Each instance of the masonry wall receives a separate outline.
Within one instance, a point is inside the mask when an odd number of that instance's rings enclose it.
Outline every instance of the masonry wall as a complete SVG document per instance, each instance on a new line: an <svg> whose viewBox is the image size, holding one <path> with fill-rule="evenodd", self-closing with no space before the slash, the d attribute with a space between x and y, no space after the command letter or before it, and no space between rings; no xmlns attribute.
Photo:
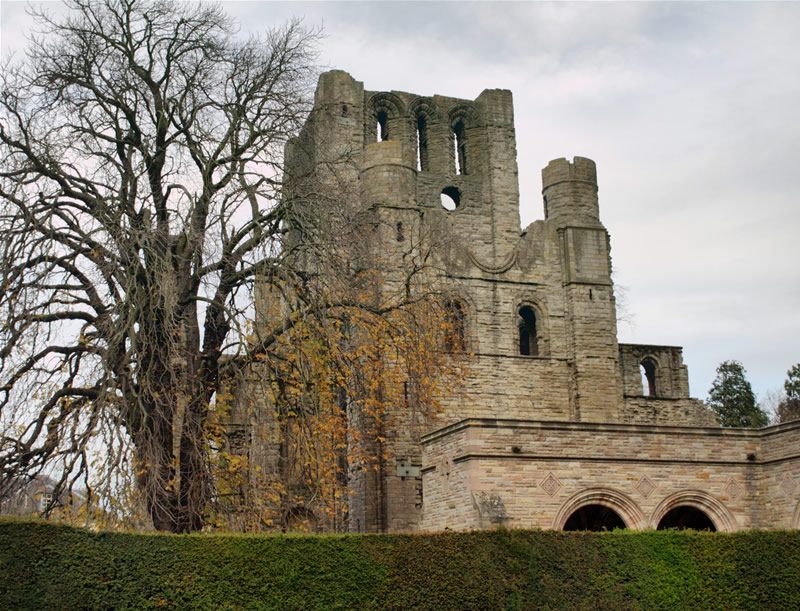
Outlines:
<svg viewBox="0 0 800 611"><path fill-rule="evenodd" d="M683 504L699 508L710 517L718 530L729 531L751 528L796 528L800 493L800 422L758 430L554 422L477 419L461 421L424 437L423 483L426 499L421 528L427 530L483 528L499 524L523 528L561 528L572 512L587 504L601 504L615 509L630 529L655 528L669 509Z"/></svg>

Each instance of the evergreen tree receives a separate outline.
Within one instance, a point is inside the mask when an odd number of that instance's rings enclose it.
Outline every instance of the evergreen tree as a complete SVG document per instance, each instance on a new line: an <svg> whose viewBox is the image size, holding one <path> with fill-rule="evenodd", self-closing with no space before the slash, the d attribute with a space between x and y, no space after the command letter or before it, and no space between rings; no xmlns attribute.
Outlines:
<svg viewBox="0 0 800 611"><path fill-rule="evenodd" d="M716 377L709 391L708 404L714 412L721 426L758 428L768 425L768 416L757 404L752 388L746 377L745 369L737 360L723 361L716 370Z"/></svg>
<svg viewBox="0 0 800 611"><path fill-rule="evenodd" d="M787 371L787 378L784 384L785 396L778 405L777 410L777 417L778 423L800 420L800 362Z"/></svg>

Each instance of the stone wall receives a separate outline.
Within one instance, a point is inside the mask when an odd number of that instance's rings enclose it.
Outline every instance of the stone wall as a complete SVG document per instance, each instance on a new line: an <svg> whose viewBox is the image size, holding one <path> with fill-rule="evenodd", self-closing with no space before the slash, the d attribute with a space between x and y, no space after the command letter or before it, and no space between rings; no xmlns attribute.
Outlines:
<svg viewBox="0 0 800 611"><path fill-rule="evenodd" d="M694 506L709 516L717 530L728 531L750 528L796 528L796 509L800 500L800 422L754 430L642 425L470 419L446 427L424 437L423 487L426 495L421 529L428 530L483 528L495 524L524 528L561 528L574 511L590 503L614 508L629 529L657 528L660 519L672 508L682 505Z"/></svg>

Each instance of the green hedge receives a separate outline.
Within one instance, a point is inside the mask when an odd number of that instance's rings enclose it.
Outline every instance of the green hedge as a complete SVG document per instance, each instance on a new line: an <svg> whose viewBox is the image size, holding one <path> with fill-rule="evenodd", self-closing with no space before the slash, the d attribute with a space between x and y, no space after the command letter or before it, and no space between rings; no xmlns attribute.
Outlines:
<svg viewBox="0 0 800 611"><path fill-rule="evenodd" d="M0 607L7 609L372 609L517 609L550 608L657 609L662 608L777 609L800 608L800 531L734 533L653 532L571 533L509 530L421 535L269 536L210 535L178 536L91 532L42 522L0 521Z"/></svg>

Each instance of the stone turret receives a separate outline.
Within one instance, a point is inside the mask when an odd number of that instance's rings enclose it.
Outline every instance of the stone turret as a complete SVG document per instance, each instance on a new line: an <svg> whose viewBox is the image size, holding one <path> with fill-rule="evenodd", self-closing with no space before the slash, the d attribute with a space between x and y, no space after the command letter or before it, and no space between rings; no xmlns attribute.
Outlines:
<svg viewBox="0 0 800 611"><path fill-rule="evenodd" d="M572 222L599 223L599 214L597 177L595 163L590 159L582 157L575 157L573 163L564 158L553 160L542 170L542 177L545 219L563 223L568 219Z"/></svg>

